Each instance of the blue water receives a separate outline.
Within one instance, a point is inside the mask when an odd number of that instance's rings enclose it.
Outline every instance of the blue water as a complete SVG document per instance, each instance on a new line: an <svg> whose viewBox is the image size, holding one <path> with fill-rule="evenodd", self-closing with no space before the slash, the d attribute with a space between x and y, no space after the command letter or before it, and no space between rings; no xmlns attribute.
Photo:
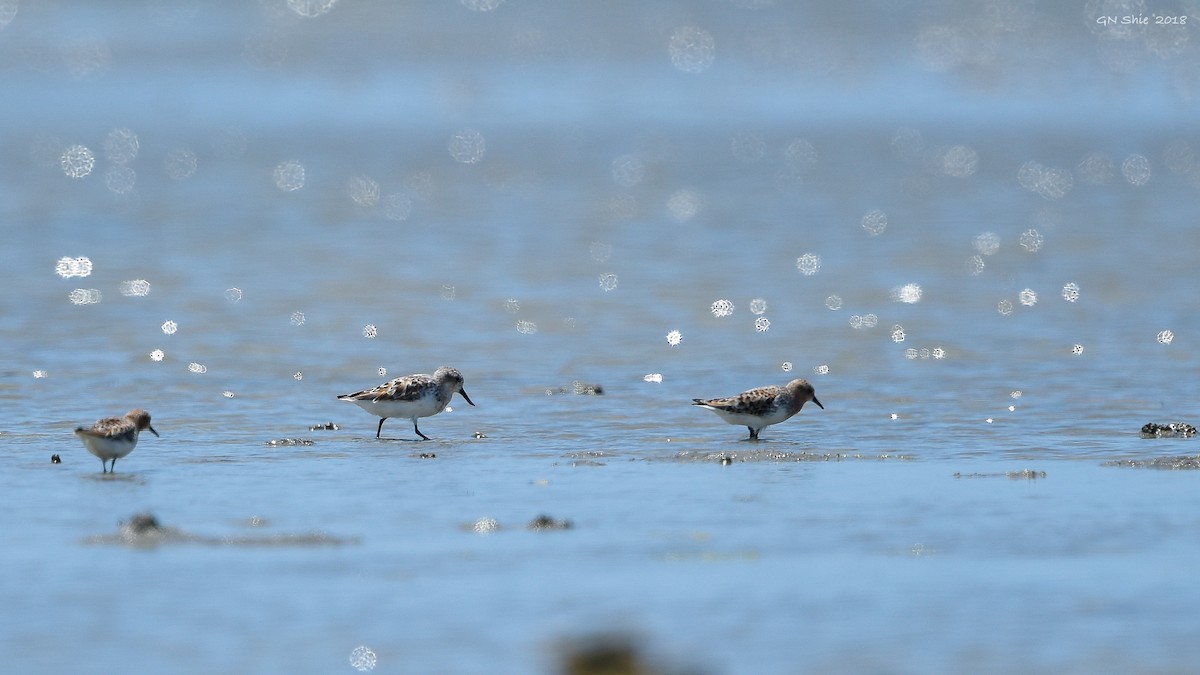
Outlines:
<svg viewBox="0 0 1200 675"><path fill-rule="evenodd" d="M1199 661L1189 568L1200 553L1200 473L1154 468L1197 455L1195 439L1141 439L1144 422L1196 421L1197 153L1194 28L1102 29L1083 12L1000 3L939 13L885 5L867 10L748 0L710 3L503 4L487 13L463 3L335 3L325 15L303 19L282 2L219 7L155 2L102 10L83 3L0 5L0 67L7 85L0 113L0 373L3 533L0 563L0 671L18 673L354 673L557 673L578 643L615 635L665 673L1191 672ZM471 400L420 424L433 440L419 443L405 419L385 423L334 397L445 364L462 370ZM689 401L796 378L810 379L821 401L754 442ZM105 476L70 430L138 406L151 411L157 431ZM169 536L125 538L121 526L151 512ZM137 135L136 157L106 147L121 129ZM87 277L55 274L61 258L90 260ZM92 154L91 168L62 166L73 144ZM571 526L547 532L526 527L541 514ZM571 394L574 382L601 385L600 396ZM144 297L121 292L137 279L150 283ZM809 253L820 259L811 276L796 266Z"/></svg>

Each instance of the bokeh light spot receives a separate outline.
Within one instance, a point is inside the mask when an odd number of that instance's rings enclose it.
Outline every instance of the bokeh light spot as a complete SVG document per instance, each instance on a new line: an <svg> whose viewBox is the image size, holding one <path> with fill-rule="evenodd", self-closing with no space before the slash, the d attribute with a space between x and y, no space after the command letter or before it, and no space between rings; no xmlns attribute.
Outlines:
<svg viewBox="0 0 1200 675"><path fill-rule="evenodd" d="M835 311L841 309L843 306L843 299L837 295L831 295L826 298L825 305L828 309Z"/></svg>
<svg viewBox="0 0 1200 675"><path fill-rule="evenodd" d="M380 186L376 180L366 175L357 175L347 180L346 191L349 197L358 205L365 208L372 208L378 204L380 197Z"/></svg>
<svg viewBox="0 0 1200 675"><path fill-rule="evenodd" d="M1157 341L1162 344L1166 345L1171 343L1173 341L1174 335L1171 330L1163 330L1157 334Z"/></svg>
<svg viewBox="0 0 1200 675"><path fill-rule="evenodd" d="M1129 184L1139 187L1148 183L1151 177L1151 168L1148 158L1142 155L1134 154L1126 158L1122 164L1122 173Z"/></svg>
<svg viewBox="0 0 1200 675"><path fill-rule="evenodd" d="M770 328L770 322L768 318L761 316L755 319L755 328L757 332L767 332Z"/></svg>
<svg viewBox="0 0 1200 675"><path fill-rule="evenodd" d="M503 4L505 0L461 0L462 5L474 11L485 12L489 12L499 8Z"/></svg>
<svg viewBox="0 0 1200 675"><path fill-rule="evenodd" d="M372 339L376 338L378 334L377 327L373 324L368 324L363 327L362 333L363 337L368 339Z"/></svg>
<svg viewBox="0 0 1200 675"><path fill-rule="evenodd" d="M61 169L66 176L77 179L85 177L91 173L95 164L95 158L91 150L85 146L76 144L68 147L62 152L59 162Z"/></svg>
<svg viewBox="0 0 1200 675"><path fill-rule="evenodd" d="M618 285L618 278L616 274L607 273L599 275L599 285L602 290L606 292L609 292L616 289Z"/></svg>
<svg viewBox="0 0 1200 675"><path fill-rule="evenodd" d="M811 276L816 274L819 270L821 266L821 259L819 255L812 253L806 253L797 258L796 262L796 266L800 273L806 276Z"/></svg>
<svg viewBox="0 0 1200 675"><path fill-rule="evenodd" d="M761 160L765 156L766 144L762 137L755 133L749 131L736 133L731 140L731 152L736 159L744 163L755 163Z"/></svg>
<svg viewBox="0 0 1200 675"><path fill-rule="evenodd" d="M1080 288L1078 284L1071 282L1064 285L1061 294L1063 298L1069 302L1076 302L1080 296Z"/></svg>
<svg viewBox="0 0 1200 675"><path fill-rule="evenodd" d="M526 320L521 320L516 323L516 328L519 333L526 334L532 334L537 332L537 326L534 322Z"/></svg>
<svg viewBox="0 0 1200 675"><path fill-rule="evenodd" d="M982 273L986 266L983 256L976 254L968 258L965 264L965 267L968 273L974 276Z"/></svg>
<svg viewBox="0 0 1200 675"><path fill-rule="evenodd" d="M176 180L186 180L195 175L198 164L198 158L194 152L185 148L179 148L170 151L164 161L164 169L169 178Z"/></svg>
<svg viewBox="0 0 1200 675"><path fill-rule="evenodd" d="M683 72L695 74L701 73L711 67L715 59L715 42L710 32L695 26L683 26L675 30L671 35L668 46L671 61L674 67Z"/></svg>
<svg viewBox="0 0 1200 675"><path fill-rule="evenodd" d="M767 309L767 303L765 299L759 298L750 300L749 308L752 314L759 315L763 314Z"/></svg>
<svg viewBox="0 0 1200 675"><path fill-rule="evenodd" d="M610 168L612 180L619 186L628 188L636 185L642 181L645 175L645 167L641 158L635 155L628 154L620 156L613 160Z"/></svg>
<svg viewBox="0 0 1200 675"><path fill-rule="evenodd" d="M78 257L74 258L64 257L58 260L55 268L56 274L63 278L82 277L90 276L94 266L88 257Z"/></svg>
<svg viewBox="0 0 1200 675"><path fill-rule="evenodd" d="M1029 252L1037 252L1042 248L1044 241L1043 235L1036 229L1031 228L1024 231L1020 236L1018 241L1020 246Z"/></svg>
<svg viewBox="0 0 1200 675"><path fill-rule="evenodd" d="M910 304L914 304L920 302L922 295L922 288L917 283L910 283L892 289L890 294L892 301Z"/></svg>
<svg viewBox="0 0 1200 675"><path fill-rule="evenodd" d="M373 670L377 663L377 656L372 650L365 646L361 645L354 648L351 652L349 657L349 661L352 667L362 672Z"/></svg>
<svg viewBox="0 0 1200 675"><path fill-rule="evenodd" d="M88 305L100 303L102 299L102 293L97 289L79 289L75 289L67 295L72 304L79 305Z"/></svg>
<svg viewBox="0 0 1200 675"><path fill-rule="evenodd" d="M780 365L782 372L790 372L793 368L793 364L789 361L785 361Z"/></svg>
<svg viewBox="0 0 1200 675"><path fill-rule="evenodd" d="M305 314L299 311L295 311L290 317L290 321L291 325L296 326L300 326L304 324L306 320Z"/></svg>
<svg viewBox="0 0 1200 675"><path fill-rule="evenodd" d="M667 209L670 216L678 222L686 222L695 216L702 209L702 201L700 196L696 191L689 189L682 189L672 194L667 200Z"/></svg>
<svg viewBox="0 0 1200 675"><path fill-rule="evenodd" d="M299 16L306 18L316 18L329 12L338 0L287 0L287 5L290 10Z"/></svg>
<svg viewBox="0 0 1200 675"><path fill-rule="evenodd" d="M589 252L592 259L597 262L605 262L611 257L613 250L612 244L596 241L589 244Z"/></svg>
<svg viewBox="0 0 1200 675"><path fill-rule="evenodd" d="M985 232L976 236L973 241L974 248L982 255L992 256L1000 249L1000 237L993 232Z"/></svg>
<svg viewBox="0 0 1200 675"><path fill-rule="evenodd" d="M167 320L162 324L161 329L164 334L168 335L172 335L176 333L178 329L177 323L172 320Z"/></svg>
<svg viewBox="0 0 1200 675"><path fill-rule="evenodd" d="M881 234L886 230L888 223L887 215L883 210L876 209L868 212L862 217L861 224L864 230L871 236L877 236Z"/></svg>
<svg viewBox="0 0 1200 675"><path fill-rule="evenodd" d="M1034 306L1037 302L1038 298L1036 292L1031 289L1027 288L1021 291L1018 295L1018 299L1021 304L1025 306Z"/></svg>
<svg viewBox="0 0 1200 675"><path fill-rule="evenodd" d="M643 379L645 382L654 383L660 383L663 381L663 377L661 373L652 373L644 376Z"/></svg>
<svg viewBox="0 0 1200 675"><path fill-rule="evenodd" d="M150 352L149 356L151 360L157 362L161 362L165 355L164 351L161 349L156 349Z"/></svg>
<svg viewBox="0 0 1200 675"><path fill-rule="evenodd" d="M112 129L107 135L104 142L105 156L111 164L124 165L130 163L137 157L139 150L139 141L135 132L126 128Z"/></svg>
<svg viewBox="0 0 1200 675"><path fill-rule="evenodd" d="M135 280L123 281L120 285L120 292L123 296L130 297L144 297L149 294L151 286L149 282L143 279L137 279Z"/></svg>
<svg viewBox="0 0 1200 675"><path fill-rule="evenodd" d="M464 129L455 133L451 138L448 144L448 151L455 161L465 164L474 164L481 161L486 151L486 143L483 134L474 129Z"/></svg>
<svg viewBox="0 0 1200 675"><path fill-rule="evenodd" d="M817 165L819 154L811 142L803 138L798 138L790 141L784 149L784 158L787 169L796 175L802 175L811 171Z"/></svg>
<svg viewBox="0 0 1200 675"><path fill-rule="evenodd" d="M1049 167L1033 161L1022 164L1018 171L1018 182L1025 189L1036 193L1049 200L1057 200L1065 196L1073 186L1073 177L1071 172L1064 169Z"/></svg>
<svg viewBox="0 0 1200 675"><path fill-rule="evenodd" d="M897 324L892 327L891 336L892 341L898 343L903 342L906 338L906 334L902 326Z"/></svg>
<svg viewBox="0 0 1200 675"><path fill-rule="evenodd" d="M963 145L955 145L940 149L937 158L938 170L944 175L959 178L969 177L976 172L978 165L978 156L975 150L969 146Z"/></svg>
<svg viewBox="0 0 1200 675"><path fill-rule="evenodd" d="M726 317L732 314L734 310L734 306L732 302L726 299L720 299L712 303L711 308L711 312L715 318Z"/></svg>
<svg viewBox="0 0 1200 675"><path fill-rule="evenodd" d="M306 179L306 170L303 164L296 160L286 160L278 163L272 171L272 181L279 190L287 192L297 191L304 187Z"/></svg>
<svg viewBox="0 0 1200 675"><path fill-rule="evenodd" d="M197 362L190 362L187 367L188 370L193 373L202 374L207 372L207 367L204 365Z"/></svg>
<svg viewBox="0 0 1200 675"><path fill-rule="evenodd" d="M241 288L233 287L225 290L224 296L228 302L235 303L240 302L243 296Z"/></svg>
<svg viewBox="0 0 1200 675"><path fill-rule="evenodd" d="M390 220L397 221L403 221L408 219L411 215L413 206L411 198L404 194L393 193L385 195L381 199L381 206L384 217Z"/></svg>
<svg viewBox="0 0 1200 675"><path fill-rule="evenodd" d="M1076 167L1082 182L1090 184L1104 184L1113 178L1115 172L1113 160L1106 154L1099 152L1094 152L1085 156Z"/></svg>
<svg viewBox="0 0 1200 675"><path fill-rule="evenodd" d="M682 342L682 336L679 330L671 330L666 336L667 343L672 347L677 346Z"/></svg>
<svg viewBox="0 0 1200 675"><path fill-rule="evenodd" d="M108 190L118 195L125 195L132 191L136 184L137 175L135 170L129 166L119 165L109 167L104 174L105 185Z"/></svg>
<svg viewBox="0 0 1200 675"><path fill-rule="evenodd" d="M0 30L2 30L10 24L17 14L19 6L19 0L0 0Z"/></svg>

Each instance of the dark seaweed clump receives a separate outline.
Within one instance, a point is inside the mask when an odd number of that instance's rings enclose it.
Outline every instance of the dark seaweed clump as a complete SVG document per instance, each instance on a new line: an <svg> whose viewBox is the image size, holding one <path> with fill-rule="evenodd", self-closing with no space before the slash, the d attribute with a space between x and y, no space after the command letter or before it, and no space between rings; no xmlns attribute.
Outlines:
<svg viewBox="0 0 1200 675"><path fill-rule="evenodd" d="M1196 435L1197 429L1193 425L1181 422L1161 424L1151 422L1144 425L1141 429L1141 435L1145 438L1189 438Z"/></svg>

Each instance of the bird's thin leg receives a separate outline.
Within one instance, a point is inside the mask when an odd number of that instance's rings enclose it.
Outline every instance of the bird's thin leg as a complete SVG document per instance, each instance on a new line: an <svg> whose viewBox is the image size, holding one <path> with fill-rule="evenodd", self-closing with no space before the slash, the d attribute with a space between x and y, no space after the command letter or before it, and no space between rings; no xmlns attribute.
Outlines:
<svg viewBox="0 0 1200 675"><path fill-rule="evenodd" d="M377 438L381 437L380 436L383 423L387 418L385 416L383 419L382 417L377 428Z"/></svg>
<svg viewBox="0 0 1200 675"><path fill-rule="evenodd" d="M110 469L110 473L115 473L115 464L116 458L114 457L111 462Z"/></svg>
<svg viewBox="0 0 1200 675"><path fill-rule="evenodd" d="M107 464L107 460L102 458L102 473L107 473L108 469Z"/></svg>
<svg viewBox="0 0 1200 675"><path fill-rule="evenodd" d="M748 427L750 433L749 440L758 440L758 431L752 427Z"/></svg>
<svg viewBox="0 0 1200 675"><path fill-rule="evenodd" d="M424 440L431 440L420 431L417 425L417 418L413 418L414 429L417 434Z"/></svg>

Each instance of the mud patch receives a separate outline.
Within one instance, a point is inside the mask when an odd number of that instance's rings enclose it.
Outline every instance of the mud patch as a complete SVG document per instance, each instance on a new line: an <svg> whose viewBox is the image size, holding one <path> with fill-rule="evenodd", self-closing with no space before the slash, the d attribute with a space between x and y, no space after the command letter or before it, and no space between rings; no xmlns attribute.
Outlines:
<svg viewBox="0 0 1200 675"><path fill-rule="evenodd" d="M295 547L338 546L358 543L357 538L343 538L321 533L293 533L229 536L213 536L190 533L175 527L162 525L154 514L141 513L120 524L118 532L114 534L97 535L85 538L82 543L89 545L116 545L137 548L153 548L164 545L181 544L244 547ZM255 516L254 521L266 522Z"/></svg>

